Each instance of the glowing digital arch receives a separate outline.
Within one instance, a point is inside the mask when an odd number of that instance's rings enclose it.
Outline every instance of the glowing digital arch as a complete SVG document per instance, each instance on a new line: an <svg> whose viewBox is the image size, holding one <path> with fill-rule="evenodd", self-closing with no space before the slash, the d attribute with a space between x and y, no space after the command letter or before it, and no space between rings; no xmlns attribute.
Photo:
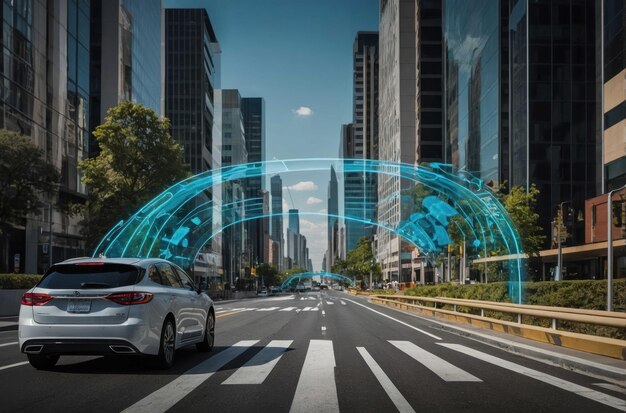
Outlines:
<svg viewBox="0 0 626 413"><path fill-rule="evenodd" d="M447 229L452 217L461 217L462 227L455 222L470 247L478 251L495 251L513 256L509 261L510 294L515 301L521 301L521 283L524 277L522 261L523 251L519 235L508 213L483 181L464 171L457 170L449 165L434 163L424 166L419 166L376 160L350 159L295 159L235 165L198 174L173 185L148 203L126 221L121 221L109 231L94 251L94 256L101 254L111 257L160 257L172 260L185 267L189 266L204 245L226 227L242 221L271 216L262 212L262 202L256 199L216 206L202 194L226 184L250 178L301 172L328 171L332 165L338 173L364 173L393 176L413 186L421 185L430 192L418 201L419 205L403 221L395 223L362 222L383 227L414 244L425 254L438 254L451 242ZM219 222L224 212L241 211L244 207L247 215L245 219L224 225ZM411 202L410 195L400 193L402 205ZM360 219L345 215L344 219Z"/></svg>
<svg viewBox="0 0 626 413"><path fill-rule="evenodd" d="M346 276L339 274L332 273L323 271L324 272L308 272L295 274L291 276L287 279L281 284L281 289L285 289L291 284L292 284L294 280L302 278L311 278L316 276L320 276L325 278L329 278L348 283L353 286L354 280Z"/></svg>

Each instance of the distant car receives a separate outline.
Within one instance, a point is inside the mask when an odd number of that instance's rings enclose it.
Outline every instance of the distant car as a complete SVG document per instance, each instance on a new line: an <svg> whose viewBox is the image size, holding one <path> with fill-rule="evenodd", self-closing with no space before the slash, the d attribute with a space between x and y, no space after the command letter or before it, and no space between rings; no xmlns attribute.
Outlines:
<svg viewBox="0 0 626 413"><path fill-rule="evenodd" d="M305 285L302 283L298 283L295 290L297 292L305 292L306 290Z"/></svg>
<svg viewBox="0 0 626 413"><path fill-rule="evenodd" d="M268 296L268 291L265 289L262 290L257 293L258 296Z"/></svg>
<svg viewBox="0 0 626 413"><path fill-rule="evenodd" d="M196 287L190 277L179 266L162 259L118 258L83 258L69 260L53 265L44 275L37 285L25 293L22 298L19 319L19 345L21 352L26 353L30 364L37 369L52 369L62 355L153 355L161 367L168 368L174 364L175 350L194 343L199 351L210 351L214 344L215 313L213 301Z"/></svg>
<svg viewBox="0 0 626 413"><path fill-rule="evenodd" d="M276 286L272 286L271 288L270 286L270 294L279 294L281 292L281 288Z"/></svg>

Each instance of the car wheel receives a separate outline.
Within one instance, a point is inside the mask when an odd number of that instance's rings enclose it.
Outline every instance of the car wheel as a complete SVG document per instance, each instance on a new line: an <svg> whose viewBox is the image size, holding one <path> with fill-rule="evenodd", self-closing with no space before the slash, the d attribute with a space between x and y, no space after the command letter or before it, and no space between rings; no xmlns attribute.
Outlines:
<svg viewBox="0 0 626 413"><path fill-rule="evenodd" d="M60 357L59 355L47 355L31 354L27 354L28 360L31 365L35 368L41 370L51 370L55 366L58 361Z"/></svg>
<svg viewBox="0 0 626 413"><path fill-rule="evenodd" d="M159 353L157 357L158 366L164 369L168 369L172 367L174 363L175 349L175 336L176 336L174 324L172 320L168 318L165 321L162 328L161 335Z"/></svg>
<svg viewBox="0 0 626 413"><path fill-rule="evenodd" d="M208 352L212 350L214 345L214 338L215 316L213 312L214 311L210 311L207 318L204 338L202 342L196 344L197 350L201 352Z"/></svg>

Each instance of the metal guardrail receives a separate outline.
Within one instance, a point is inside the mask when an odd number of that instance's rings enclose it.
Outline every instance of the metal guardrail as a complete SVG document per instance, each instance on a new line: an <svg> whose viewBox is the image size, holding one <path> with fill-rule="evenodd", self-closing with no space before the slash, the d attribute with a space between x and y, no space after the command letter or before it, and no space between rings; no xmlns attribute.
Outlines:
<svg viewBox="0 0 626 413"><path fill-rule="evenodd" d="M551 320L552 329L557 329L559 320L609 327L626 329L626 314L594 310L582 310L570 308L526 305L507 303L500 303L484 301L448 298L433 297L394 296L385 295L372 295L371 297L381 300L393 301L425 308L432 310L433 308L424 303L433 303L435 310L444 311L448 310L438 309L438 305L451 305L456 314L458 307L462 307L480 309L481 317L485 317L485 310L517 315L517 322L523 324L522 316L529 316L547 319Z"/></svg>

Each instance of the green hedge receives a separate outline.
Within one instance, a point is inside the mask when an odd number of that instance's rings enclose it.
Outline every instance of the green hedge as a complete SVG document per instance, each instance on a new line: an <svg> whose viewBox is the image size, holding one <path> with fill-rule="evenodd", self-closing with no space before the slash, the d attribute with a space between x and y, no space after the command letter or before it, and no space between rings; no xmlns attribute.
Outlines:
<svg viewBox="0 0 626 413"><path fill-rule="evenodd" d="M607 280L578 280L576 281L544 282L528 282L523 285L524 304L599 310L606 310L607 288ZM512 302L508 293L508 283L502 282L493 283L465 285L451 284L441 284L429 286L419 286L415 288L405 290L404 294L408 296L443 297L502 302ZM589 325L564 321L559 321L559 328L568 331L626 339L626 331L621 329ZM614 311L626 311L626 279L619 279L614 281L613 289L614 293L613 306ZM490 311L485 311L486 316L514 322L517 319L515 315ZM524 316L523 323L548 327L551 320ZM458 311L475 314L479 314L480 310L459 307ZM443 306L447 308L452 306Z"/></svg>
<svg viewBox="0 0 626 413"><path fill-rule="evenodd" d="M36 285L39 280L41 279L42 275L20 274L0 274L0 289L29 289Z"/></svg>

